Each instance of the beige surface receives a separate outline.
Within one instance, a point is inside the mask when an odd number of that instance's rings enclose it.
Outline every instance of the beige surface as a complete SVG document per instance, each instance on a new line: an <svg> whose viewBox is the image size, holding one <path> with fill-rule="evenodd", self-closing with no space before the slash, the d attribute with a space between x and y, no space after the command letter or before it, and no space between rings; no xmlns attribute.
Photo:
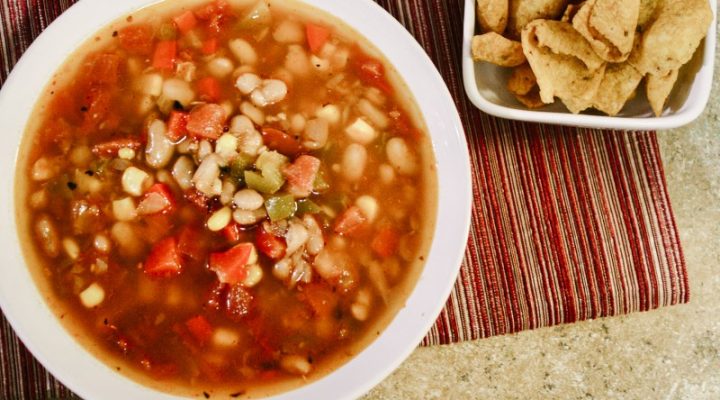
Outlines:
<svg viewBox="0 0 720 400"><path fill-rule="evenodd" d="M720 82L715 78L710 103L700 119L685 128L658 133L671 198L686 258L691 288L690 304L625 316L580 323L442 347L420 348L390 377L368 394L367 399L689 399L720 399L720 233Z"/></svg>

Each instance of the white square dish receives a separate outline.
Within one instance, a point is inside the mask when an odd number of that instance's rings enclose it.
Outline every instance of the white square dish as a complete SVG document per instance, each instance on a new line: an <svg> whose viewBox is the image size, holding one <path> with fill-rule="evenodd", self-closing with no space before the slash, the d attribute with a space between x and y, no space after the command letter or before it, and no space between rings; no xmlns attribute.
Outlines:
<svg viewBox="0 0 720 400"><path fill-rule="evenodd" d="M476 32L476 4L474 0L466 0L464 13L463 62L463 76L466 93L475 106L486 113L503 118L525 121L594 128L656 130L670 129L690 123L702 113L708 101L713 80L716 37L716 23L713 19L706 37L689 63L680 70L680 75L661 117L654 116L647 101L643 90L638 90L637 96L628 102L617 116L607 116L595 110L589 110L579 114L572 114L559 101L536 110L528 109L516 100L506 89L506 82L511 70L488 63L473 61L471 54L471 41ZM715 17L717 8L717 0L710 0L710 4Z"/></svg>

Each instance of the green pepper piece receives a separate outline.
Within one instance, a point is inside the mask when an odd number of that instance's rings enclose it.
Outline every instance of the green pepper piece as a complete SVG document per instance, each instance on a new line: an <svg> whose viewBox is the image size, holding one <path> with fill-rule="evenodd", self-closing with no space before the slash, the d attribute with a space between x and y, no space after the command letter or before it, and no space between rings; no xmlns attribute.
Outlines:
<svg viewBox="0 0 720 400"><path fill-rule="evenodd" d="M261 172L247 171L244 174L246 183L248 187L266 194L275 194L282 186L286 182L282 173L282 169L288 162L288 158L274 151L262 153L255 162L256 167Z"/></svg>
<svg viewBox="0 0 720 400"><path fill-rule="evenodd" d="M323 171L321 169L316 175L316 177L313 184L313 190L316 192L322 192L328 190L330 187L329 183L325 180Z"/></svg>
<svg viewBox="0 0 720 400"><path fill-rule="evenodd" d="M236 181L239 187L242 187L245 183L245 171L251 167L254 161L253 157L245 154L241 154L233 160L229 166L229 174L232 179Z"/></svg>
<svg viewBox="0 0 720 400"><path fill-rule="evenodd" d="M266 177L257 172L253 171L244 171L244 178L248 188L252 189L265 194L273 194L277 192L282 186L284 184L284 180L280 179L280 180L269 177Z"/></svg>
<svg viewBox="0 0 720 400"><path fill-rule="evenodd" d="M283 195L281 196L275 196L270 198L265 201L265 207L268 215L273 222L289 218L295 215L298 207L292 195Z"/></svg>
<svg viewBox="0 0 720 400"><path fill-rule="evenodd" d="M322 210L318 204L309 199L301 199L297 201L297 213L302 215L303 214L317 214L322 212Z"/></svg>

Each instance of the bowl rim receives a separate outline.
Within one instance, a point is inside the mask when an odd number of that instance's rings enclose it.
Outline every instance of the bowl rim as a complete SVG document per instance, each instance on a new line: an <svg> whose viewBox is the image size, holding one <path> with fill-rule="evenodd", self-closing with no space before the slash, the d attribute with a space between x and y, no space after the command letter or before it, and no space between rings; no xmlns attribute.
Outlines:
<svg viewBox="0 0 720 400"><path fill-rule="evenodd" d="M708 102L712 86L715 60L717 0L708 0L712 9L713 19L704 41L702 63L691 86L698 91L695 96L688 96L683 107L676 112L658 117L615 117L603 115L573 114L568 111L560 112L512 108L497 104L484 97L480 92L475 70L476 64L471 55L471 44L472 38L476 33L476 19L475 0L465 0L463 31L462 63L464 88L468 97L475 106L486 113L503 118L521 121L604 129L649 130L662 130L680 127L688 124L697 119L704 110Z"/></svg>
<svg viewBox="0 0 720 400"><path fill-rule="evenodd" d="M272 398L293 399L315 398L332 394L332 398L355 398L368 391L388 375L407 358L426 334L443 308L456 280L464 254L469 232L472 194L468 148L461 120L449 90L437 69L420 45L398 21L373 1L336 2L332 0L302 0L342 20L376 46L394 66L414 96L428 128L437 167L438 191L435 234L424 269L406 302L381 335L351 360L319 380ZM177 397L143 386L116 372L107 364L98 360L64 329L41 295L25 263L16 229L0 230L0 247L5 253L5 267L0 270L0 307L19 338L44 367L70 389L84 398L125 399L172 399ZM60 64L82 43L108 23L143 6L154 4L159 0L98 0L77 2L46 28L25 52L8 77L0 93L0 118L7 134L0 137L0 164L14 173L0 176L0 187L6 188L0 196L0 209L6 220L17 226L15 211L15 166L22 156L19 152L19 143L38 96Z"/></svg>

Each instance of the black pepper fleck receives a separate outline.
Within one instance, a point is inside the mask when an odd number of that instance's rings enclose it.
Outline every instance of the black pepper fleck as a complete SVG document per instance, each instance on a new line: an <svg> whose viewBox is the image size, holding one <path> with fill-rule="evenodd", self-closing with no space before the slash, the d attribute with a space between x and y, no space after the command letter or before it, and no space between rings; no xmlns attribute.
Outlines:
<svg viewBox="0 0 720 400"><path fill-rule="evenodd" d="M92 176L90 177L94 176L94 172L91 170L86 170L85 173L88 176Z"/></svg>
<svg viewBox="0 0 720 400"><path fill-rule="evenodd" d="M86 112L88 111L88 107L84 106L83 105L80 109L81 112Z"/></svg>
<svg viewBox="0 0 720 400"><path fill-rule="evenodd" d="M77 184L74 182L71 181L67 182L67 187L71 190L75 190L77 188Z"/></svg>
<svg viewBox="0 0 720 400"><path fill-rule="evenodd" d="M243 390L230 394L231 399L232 398L236 398L242 396L246 392Z"/></svg>
<svg viewBox="0 0 720 400"><path fill-rule="evenodd" d="M205 392L203 392L203 396L207 399L211 398L210 397L209 393Z"/></svg>
<svg viewBox="0 0 720 400"><path fill-rule="evenodd" d="M118 35L118 31L113 31L112 35L113 37L117 37Z"/></svg>

